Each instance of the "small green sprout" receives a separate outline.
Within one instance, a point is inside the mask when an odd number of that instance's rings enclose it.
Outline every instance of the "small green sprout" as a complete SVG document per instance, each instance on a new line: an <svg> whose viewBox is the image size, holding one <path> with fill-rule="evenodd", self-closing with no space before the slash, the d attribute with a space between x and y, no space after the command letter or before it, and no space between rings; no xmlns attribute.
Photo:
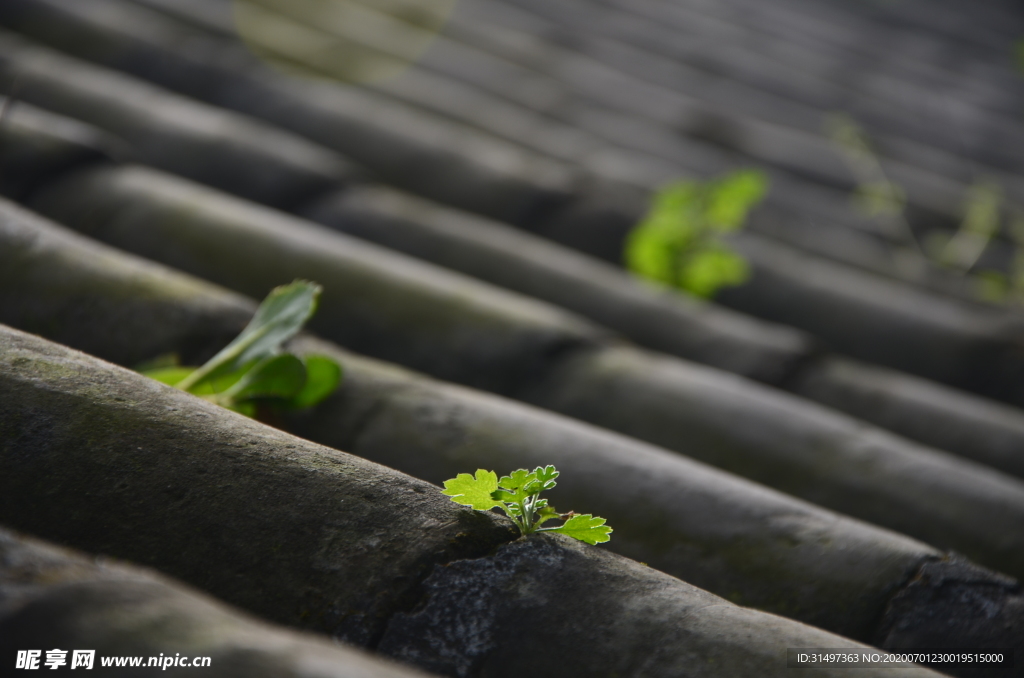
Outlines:
<svg viewBox="0 0 1024 678"><path fill-rule="evenodd" d="M288 409L301 409L316 405L337 389L342 373L340 365L329 357L318 355L297 356L283 351L282 346L298 333L315 312L321 287L307 281L296 281L290 284L276 288L266 297L245 329L228 345L201 367L181 367L172 359L139 370L147 376L248 416L255 416L258 403Z"/></svg>
<svg viewBox="0 0 1024 678"><path fill-rule="evenodd" d="M913 258L904 262L914 262L919 275L924 275L927 265L937 265L956 275L968 276L978 298L993 303L1024 303L1024 217L1015 206L1008 203L998 182L990 178L980 177L968 188L962 221L955 232L934 231L928 234L923 243L919 242L906 217L907 195L903 189L889 180L882 166L882 160L873 148L864 130L847 114L834 114L826 118L827 133L837 149L843 156L858 182L853 196L855 205L861 212L886 227L889 236L910 246ZM1014 255L1008 271L976 268L982 256L1003 229L1004 215L1015 212L1016 216L1007 229L1014 243ZM1024 40L1018 45L1019 55L1024 59Z"/></svg>
<svg viewBox="0 0 1024 678"><path fill-rule="evenodd" d="M898 185L891 181L885 171L880 157L873 147L865 130L850 116L844 113L833 113L825 117L825 127L828 137L851 171L857 183L852 197L854 207L865 216L874 219L889 237L910 247L917 257L924 261L924 252L905 215L907 200L906 192Z"/></svg>
<svg viewBox="0 0 1024 678"><path fill-rule="evenodd" d="M538 532L557 532L591 544L609 542L612 527L605 525L605 519L587 514L559 513L544 499L539 498L540 492L555 488L559 473L553 465L538 467L531 472L521 468L499 479L495 472L482 469L477 470L475 476L467 473L459 474L456 478L445 481L442 493L450 497L453 502L482 511L499 508L516 523L522 535ZM556 527L540 528L542 524L553 519L564 520L563 524Z"/></svg>
<svg viewBox="0 0 1024 678"><path fill-rule="evenodd" d="M937 250L935 259L941 265L963 272L971 271L991 242L997 235L1001 229L1003 195L999 184L987 179L983 179L976 182L970 187L965 204L963 220L957 232L944 242L936 241L944 246Z"/></svg>
<svg viewBox="0 0 1024 678"><path fill-rule="evenodd" d="M1009 224L1009 232L1015 244L1014 255L1007 272L987 269L978 271L976 275L976 286L979 297L986 301L994 303L1003 303L1024 304L1024 213L1018 212Z"/></svg>
<svg viewBox="0 0 1024 678"><path fill-rule="evenodd" d="M754 170L741 170L709 182L680 181L666 186L655 195L651 208L643 221L638 224L628 236L625 253L626 264L631 271L646 279L680 289L699 297L710 298L720 287L743 284L750 276L748 263L724 243L723 236L742 228L749 212L767 193L767 180L762 172Z"/></svg>

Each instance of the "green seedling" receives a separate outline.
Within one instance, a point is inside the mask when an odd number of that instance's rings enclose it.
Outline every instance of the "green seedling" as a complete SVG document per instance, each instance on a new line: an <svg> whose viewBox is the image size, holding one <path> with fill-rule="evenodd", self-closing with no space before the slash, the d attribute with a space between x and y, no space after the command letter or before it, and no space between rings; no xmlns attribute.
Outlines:
<svg viewBox="0 0 1024 678"><path fill-rule="evenodd" d="M1014 255L1007 272L988 269L978 271L976 275L978 295L984 300L995 303L1007 303L1024 304L1024 213L1017 213L1010 224L1009 231L1015 244Z"/></svg>
<svg viewBox="0 0 1024 678"><path fill-rule="evenodd" d="M298 333L315 311L322 287L306 281L296 281L291 284L275 288L260 305L250 323L231 343L200 367L181 367L174 360L139 370L145 375L248 416L255 416L259 404L283 409L301 409L316 405L336 390L343 374L340 365L330 358L319 355L296 356L283 350L283 345Z"/></svg>
<svg viewBox="0 0 1024 678"><path fill-rule="evenodd" d="M857 182L853 195L853 206L864 215L875 220L891 238L908 246L923 260L924 253L918 240L905 216L907 199L905 191L889 179L879 158L862 127L849 115L838 113L826 117L825 124L827 135L853 174Z"/></svg>
<svg viewBox="0 0 1024 678"><path fill-rule="evenodd" d="M482 511L498 508L514 521L523 536L538 532L557 532L593 545L609 541L612 527L605 525L605 519L588 514L560 513L538 496L541 492L555 488L559 472L552 465L544 467L538 467L531 472L521 468L499 479L495 472L482 469L477 470L475 476L467 473L459 474L456 478L445 481L442 493L450 497L453 502ZM561 526L542 528L542 524L553 519L565 521Z"/></svg>
<svg viewBox="0 0 1024 678"><path fill-rule="evenodd" d="M828 135L849 166L858 182L854 194L854 203L858 210L885 226L889 236L910 246L918 263L938 266L957 275L970 277L979 298L994 303L1024 303L1024 216L1019 214L1007 229L1015 245L1013 259L1007 272L989 269L977 270L977 263L1002 230L1004 213L1013 211L1014 206L1008 204L999 184L990 178L980 177L969 187L964 203L963 219L955 232L930 232L922 245L917 239L906 218L906 191L889 180L883 168L881 159L874 150L864 130L847 114L833 114L825 120Z"/></svg>
<svg viewBox="0 0 1024 678"><path fill-rule="evenodd" d="M742 228L749 212L766 195L768 182L763 173L754 170L742 170L709 182L681 181L665 186L655 196L648 214L630 233L626 243L625 258L627 266L634 274L651 281L680 289L698 297L709 298L721 287L741 284L749 278L750 270L746 260L732 250L723 237Z"/></svg>
<svg viewBox="0 0 1024 678"><path fill-rule="evenodd" d="M980 180L970 187L964 209L964 217L958 230L947 241L936 240L935 260L941 265L965 273L972 269L1000 230L1002 218L1002 192L999 185L989 180Z"/></svg>

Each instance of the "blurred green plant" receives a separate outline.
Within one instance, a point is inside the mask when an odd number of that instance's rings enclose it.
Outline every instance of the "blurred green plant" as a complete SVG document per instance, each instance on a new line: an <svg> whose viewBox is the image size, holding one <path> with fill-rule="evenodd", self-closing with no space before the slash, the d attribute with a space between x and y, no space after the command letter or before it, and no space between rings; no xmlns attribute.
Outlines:
<svg viewBox="0 0 1024 678"><path fill-rule="evenodd" d="M1010 235L1015 244L1015 250L1007 272L990 269L984 269L976 272L977 282L976 288L979 296L984 300L996 303L1003 303L1024 304L1024 214L1018 212L1010 223L1009 230Z"/></svg>
<svg viewBox="0 0 1024 678"><path fill-rule="evenodd" d="M296 281L291 284L275 288L264 300L247 326L231 343L200 367L179 367L176 356L166 356L139 368L142 374L251 417L256 415L258 405L282 409L302 409L316 405L336 390L341 380L342 372L340 365L329 357L318 355L297 356L283 350L283 344L296 335L315 312L321 289L319 285L305 281Z"/></svg>
<svg viewBox="0 0 1024 678"><path fill-rule="evenodd" d="M1000 184L986 177L979 178L969 187L964 203L962 220L955 232L936 232L929 235L922 247L905 217L906 195L902 188L890 181L884 171L879 157L872 148L863 129L846 114L835 114L826 118L826 132L848 164L858 182L853 197L855 209L884 225L886 234L896 240L912 247L922 263L936 265L959 275L971 277L977 296L986 301L997 303L1024 303L1024 215L1018 214L1008 230L1015 246L1013 260L1007 272L990 269L977 270L977 264L988 247L1001 231L1006 203Z"/></svg>
<svg viewBox="0 0 1024 678"><path fill-rule="evenodd" d="M924 252L905 217L906 199L905 191L889 179L865 132L849 115L838 113L827 116L825 120L826 133L847 164L857 181L853 196L853 202L856 210L873 219L882 226L888 236L911 247L923 256Z"/></svg>
<svg viewBox="0 0 1024 678"><path fill-rule="evenodd" d="M648 280L677 288L697 297L709 298L721 287L741 284L749 278L750 270L746 260L730 248L723 237L742 228L751 209L762 200L768 189L768 181L762 172L755 170L741 170L708 182L680 181L665 186L655 195L648 214L628 235L625 251L625 261L630 271Z"/></svg>
<svg viewBox="0 0 1024 678"><path fill-rule="evenodd" d="M950 235L935 234L939 237L932 238L928 248L932 258L937 263L945 267L966 273L972 269L1000 229L1003 198L1002 191L998 184L986 179L982 179L974 183L969 189L964 205L964 215L958 231Z"/></svg>

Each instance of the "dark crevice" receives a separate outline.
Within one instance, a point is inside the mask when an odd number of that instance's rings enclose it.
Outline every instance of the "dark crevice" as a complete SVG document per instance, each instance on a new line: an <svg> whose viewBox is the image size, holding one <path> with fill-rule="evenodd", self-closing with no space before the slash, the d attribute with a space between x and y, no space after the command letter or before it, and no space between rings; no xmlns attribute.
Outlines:
<svg viewBox="0 0 1024 678"><path fill-rule="evenodd" d="M893 606L893 601L914 582L921 577L922 570L926 564L941 560L941 556L930 555L924 557L913 568L909 569L904 578L895 585L884 602L877 616L869 628L874 630L863 640L877 646L884 634L884 630L891 621L891 613Z"/></svg>
<svg viewBox="0 0 1024 678"><path fill-rule="evenodd" d="M466 527L450 541L446 552L427 554L409 570L415 574L397 596L389 612L382 621L376 623L368 638L358 644L374 652L389 629L391 621L396 615L410 613L426 604L427 590L423 584L436 570L456 561L474 560L493 556L501 546L518 538L518 533L509 520L506 536L496 542L495 531L488 517L469 508L459 514ZM401 384L389 388L386 392L380 395L353 420L338 448L358 450L357 442L362 435L390 404L395 397L418 388L415 384ZM339 638L350 643L351 639Z"/></svg>
<svg viewBox="0 0 1024 678"><path fill-rule="evenodd" d="M1013 654L1013 665L946 664L930 667L963 678L1024 676L1024 595L1018 582L1010 577L977 566L961 556L952 553L940 558L928 558L891 596L876 626L876 632L871 642L878 647L889 650L932 649L981 651L996 650Z"/></svg>
<svg viewBox="0 0 1024 678"><path fill-rule="evenodd" d="M508 538L500 542L491 544L484 550L484 544L476 542L469 533L461 533L455 538L464 537L464 542L453 544L454 550L447 558L434 562L432 567L419 568L421 572L398 598L391 612L365 645L370 650L376 652L390 629L392 622L400 615L410 615L425 608L429 603L430 594L425 582L435 574L439 568L446 567L454 563L493 558L501 547L520 538L518 531L509 521Z"/></svg>

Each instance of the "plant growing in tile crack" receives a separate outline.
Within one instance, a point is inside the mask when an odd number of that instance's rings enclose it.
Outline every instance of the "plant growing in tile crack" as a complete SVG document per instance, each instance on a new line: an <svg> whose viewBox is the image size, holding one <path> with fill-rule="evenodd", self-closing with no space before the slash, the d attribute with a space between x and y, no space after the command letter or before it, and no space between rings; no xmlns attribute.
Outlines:
<svg viewBox="0 0 1024 678"><path fill-rule="evenodd" d="M459 474L456 478L445 481L442 493L450 497L453 502L482 511L498 508L513 520L523 536L538 532L557 532L593 545L609 541L612 528L605 524L605 519L588 514L560 513L538 496L541 492L555 488L559 473L553 465L538 467L532 472L525 469L519 469L499 479L495 472L482 469L477 470L475 476L467 473ZM565 521L560 526L542 528L542 524L553 519Z"/></svg>
<svg viewBox="0 0 1024 678"><path fill-rule="evenodd" d="M297 356L283 350L283 344L296 335L315 312L321 289L319 285L305 281L296 281L291 284L275 288L264 300L247 326L231 343L200 367L181 367L174 357L160 359L139 370L147 376L249 416L255 416L258 404L283 409L299 409L314 406L335 391L340 382L342 371L340 365L329 357L318 355Z"/></svg>
<svg viewBox="0 0 1024 678"><path fill-rule="evenodd" d="M710 297L721 287L741 284L749 278L749 267L745 259L733 251L723 237L743 227L749 212L767 193L767 178L757 170L741 170L709 182L681 181L664 186L655 196L648 214L630 233L627 239L625 253L626 264L632 272L646 279L680 289L699 297Z"/></svg>

